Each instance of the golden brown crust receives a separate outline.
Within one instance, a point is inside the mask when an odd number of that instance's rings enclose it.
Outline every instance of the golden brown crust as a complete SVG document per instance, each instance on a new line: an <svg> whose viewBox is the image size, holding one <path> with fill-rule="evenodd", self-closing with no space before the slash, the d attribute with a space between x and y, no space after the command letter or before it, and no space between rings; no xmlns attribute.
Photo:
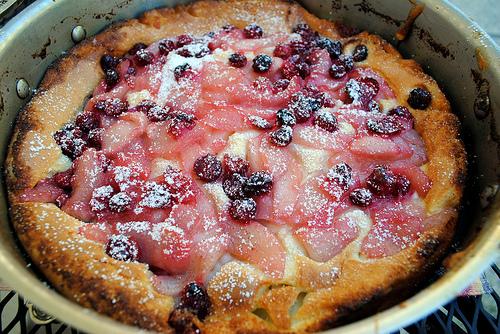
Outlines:
<svg viewBox="0 0 500 334"><path fill-rule="evenodd" d="M135 263L123 264L108 257L101 246L80 236L77 230L83 223L67 215L52 204L20 203L19 196L24 189L31 188L40 180L64 167L61 151L52 139L52 133L75 116L84 100L103 76L97 62L103 53L122 54L137 42L150 43L159 39L184 33L201 34L229 23L241 27L256 21L268 32L289 30L299 22L305 22L326 37L340 38L333 24L315 17L297 5L279 1L201 1L192 5L149 11L137 20L130 20L116 25L75 47L48 70L39 91L19 116L8 155L6 166L12 220L21 241L33 260L56 288L69 298L125 323L157 331L170 332L167 321L174 299L156 292L146 266ZM426 233L412 246L393 256L376 260L354 259L351 255L357 244L353 243L331 261L321 265L298 253L292 255L290 261L297 270L296 277L287 281L274 281L258 276L242 264L234 263L223 268L230 276L232 271L239 271L241 282L252 284L255 297L229 308L220 297L228 291L218 292L216 281L211 283L209 290L214 301L214 313L201 325L206 332L221 333L264 333L313 331L333 326L358 308L395 293L424 276L449 246L453 232L465 174L465 152L458 136L458 120L452 113L448 102L434 80L425 74L416 62L403 59L391 45L376 36L363 33L343 40L348 45L361 41L369 47L369 58L360 65L366 64L382 74L396 94L399 104L405 105L409 90L422 85L432 93L432 105L425 110L410 109L416 120L416 129L423 138L429 159L425 171L434 184L425 199L428 212L450 207L447 220ZM340 268L340 277L332 276L332 283L326 285L324 275L332 272L332 268ZM37 147L33 143L45 144Z"/></svg>

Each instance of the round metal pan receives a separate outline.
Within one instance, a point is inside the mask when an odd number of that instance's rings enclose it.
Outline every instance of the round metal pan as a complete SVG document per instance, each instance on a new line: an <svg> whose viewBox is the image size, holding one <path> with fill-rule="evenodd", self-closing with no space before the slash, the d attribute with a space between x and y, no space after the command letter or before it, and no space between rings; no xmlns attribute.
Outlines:
<svg viewBox="0 0 500 334"><path fill-rule="evenodd" d="M446 273L405 301L386 310L359 321L328 331L338 333L389 332L413 322L450 300L466 287L498 254L500 235L500 199L497 193L500 173L500 49L479 27L448 2L428 0L420 1L426 7L409 28L405 41L396 40L394 36L403 26L414 3L408 1L358 0L311 1L306 0L301 3L318 16L341 21L349 25L379 34L394 44L405 56L414 58L436 79L450 100L454 111L462 121L463 133L469 156L469 177L455 247L464 251L454 257ZM36 88L47 67L85 34L90 37L113 22L134 17L151 8L176 5L188 1L132 0L101 1L39 0L12 19L0 31L0 154L2 167L14 121L18 112L28 99L32 88ZM29 263L18 243L9 223L6 191L3 182L0 189L0 276L8 284L44 310L75 327L91 333L136 333L137 329L123 325L67 300L43 282Z"/></svg>

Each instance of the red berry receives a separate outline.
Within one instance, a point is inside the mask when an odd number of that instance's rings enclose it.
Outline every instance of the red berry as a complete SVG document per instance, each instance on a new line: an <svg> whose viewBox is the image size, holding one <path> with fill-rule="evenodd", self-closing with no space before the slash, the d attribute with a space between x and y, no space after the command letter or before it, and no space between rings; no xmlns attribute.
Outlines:
<svg viewBox="0 0 500 334"><path fill-rule="evenodd" d="M366 46L366 45L361 44L359 45L358 45L354 48L352 56L354 61L356 62L360 62L366 60L368 56L368 49Z"/></svg>
<svg viewBox="0 0 500 334"><path fill-rule="evenodd" d="M211 306L211 302L208 294L206 290L202 284L197 282L192 282L187 284L181 293L180 299L181 297L179 308L182 309L187 309L197 316L201 321L209 314Z"/></svg>
<svg viewBox="0 0 500 334"><path fill-rule="evenodd" d="M386 166L377 166L368 177L366 181L368 188L375 194L382 197L386 197L392 195L394 191L394 187L396 182L396 175Z"/></svg>
<svg viewBox="0 0 500 334"><path fill-rule="evenodd" d="M290 144L293 138L293 131L291 127L289 126L282 126L277 129L271 132L270 132L269 136L270 142L276 146L283 147L284 147Z"/></svg>
<svg viewBox="0 0 500 334"><path fill-rule="evenodd" d="M368 206L372 203L373 199L373 196L370 190L365 188L357 188L359 189L355 189L350 193L349 197L352 203L358 206L360 206L364 207Z"/></svg>
<svg viewBox="0 0 500 334"><path fill-rule="evenodd" d="M393 195L397 197L398 196L402 196L408 193L410 189L411 184L409 179L406 177L402 175L397 175L395 185L394 183Z"/></svg>
<svg viewBox="0 0 500 334"><path fill-rule="evenodd" d="M175 42L169 39L164 39L166 40L161 41L158 46L160 54L164 55L168 55L169 53L177 48Z"/></svg>
<svg viewBox="0 0 500 334"><path fill-rule="evenodd" d="M111 197L108 204L111 211L119 213L130 209L130 208L132 201L131 197L126 193L124 192L118 192Z"/></svg>
<svg viewBox="0 0 500 334"><path fill-rule="evenodd" d="M263 29L259 26L254 23L252 23L244 28L243 32L246 38L253 39L258 39L262 37L263 35Z"/></svg>
<svg viewBox="0 0 500 334"><path fill-rule="evenodd" d="M268 72L272 64L272 59L270 56L263 54L259 54L261 55L257 55L253 60L253 63L252 68L253 68L255 72L260 73Z"/></svg>
<svg viewBox="0 0 500 334"><path fill-rule="evenodd" d="M86 133L94 129L99 127L100 119L99 115L93 112L84 112L82 113L77 115L76 119L75 120L75 125L79 128L84 132Z"/></svg>
<svg viewBox="0 0 500 334"><path fill-rule="evenodd" d="M219 178L222 173L222 166L221 162L217 158L217 157L211 154L207 154L204 156L200 157L195 160L194 165L194 171L197 176L204 181L211 182L215 181Z"/></svg>
<svg viewBox="0 0 500 334"><path fill-rule="evenodd" d="M338 128L338 123L337 118L330 112L325 110L321 110L316 113L314 120L314 124L319 127L329 132L333 132L337 130Z"/></svg>
<svg viewBox="0 0 500 334"><path fill-rule="evenodd" d="M235 173L245 176L247 174L249 167L249 162L248 162L242 158L238 157L233 157L227 154L225 154L223 159L222 164L223 171L225 176L230 176Z"/></svg>
<svg viewBox="0 0 500 334"><path fill-rule="evenodd" d="M245 194L243 190L243 187L246 181L246 177L236 173L234 173L226 178L223 182L222 187L223 185L223 189L227 196L231 199L241 199L245 197Z"/></svg>
<svg viewBox="0 0 500 334"><path fill-rule="evenodd" d="M106 244L106 253L111 257L117 260L122 261L129 262L138 260L139 254L139 248L136 242L125 235L117 234L113 234L108 240Z"/></svg>
<svg viewBox="0 0 500 334"><path fill-rule="evenodd" d="M67 191L71 191L72 184L73 168L69 168L68 170L61 172L55 174L52 178L56 185L61 188Z"/></svg>
<svg viewBox="0 0 500 334"><path fill-rule="evenodd" d="M138 65L141 66L145 66L152 63L154 59L154 55L151 52L144 49L140 49L142 50L138 50L135 55L135 59Z"/></svg>
<svg viewBox="0 0 500 334"><path fill-rule="evenodd" d="M431 93L427 90L423 88L414 88L410 93L407 101L410 106L415 109L425 109L430 105L432 98L432 97Z"/></svg>
<svg viewBox="0 0 500 334"><path fill-rule="evenodd" d="M234 67L239 68L243 67L247 64L247 60L246 56L241 53L234 53L230 55L229 60L229 64Z"/></svg>
<svg viewBox="0 0 500 334"><path fill-rule="evenodd" d="M291 56L292 52L290 45L286 44L278 44L275 48L273 52L273 56L285 59Z"/></svg>
<svg viewBox="0 0 500 334"><path fill-rule="evenodd" d="M245 198L243 199L237 199L230 202L229 205L228 211L231 217L236 220L248 221L249 220L255 219L256 215L256 210L257 208L255 200L251 198Z"/></svg>
<svg viewBox="0 0 500 334"><path fill-rule="evenodd" d="M243 189L247 197L248 196L258 196L270 192L273 184L273 180L271 174L267 172L263 171L259 171L252 174L246 181Z"/></svg>
<svg viewBox="0 0 500 334"><path fill-rule="evenodd" d="M184 34L183 35L179 35L177 38L176 46L179 48L192 43L193 42L193 38L190 35Z"/></svg>
<svg viewBox="0 0 500 334"><path fill-rule="evenodd" d="M382 118L377 120L369 119L367 121L367 128L372 132L377 134L388 135L393 135L399 133L403 129L402 126L396 118L392 116L385 116Z"/></svg>

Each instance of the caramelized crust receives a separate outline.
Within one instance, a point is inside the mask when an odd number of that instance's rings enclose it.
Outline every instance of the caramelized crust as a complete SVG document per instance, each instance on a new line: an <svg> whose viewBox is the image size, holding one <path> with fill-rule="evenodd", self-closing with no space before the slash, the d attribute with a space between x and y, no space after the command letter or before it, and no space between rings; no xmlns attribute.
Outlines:
<svg viewBox="0 0 500 334"><path fill-rule="evenodd" d="M187 33L202 34L229 23L241 28L255 21L268 33L292 29L298 23L305 22L324 36L340 39L334 24L317 18L295 4L282 1L249 1L201 1L191 5L149 11L139 18L117 24L75 47L48 70L37 94L19 115L6 163L6 172L13 223L20 239L33 261L61 293L77 302L130 325L162 332L173 332L167 322L174 303L173 298L157 292L151 279L153 275L144 264L119 262L106 255L102 245L83 238L77 231L84 223L71 217L52 204L23 203L18 199L22 191L33 186L40 180L68 167L68 161L52 138L52 134L73 118L81 109L83 102L103 77L98 61L103 53L121 55L137 42L151 43L162 38ZM394 91L399 104L407 106L415 117L415 126L424 141L429 160L425 170L433 185L425 199L428 214L448 208L446 219L424 234L414 245L393 256L379 259L365 259L351 256L360 248L360 238L327 263L318 263L304 256L300 249L288 249L287 266L295 269L295 275L281 280L267 279L247 265L237 262L223 266L221 273L209 283L209 292L214 305L211 315L202 323L195 321L205 333L264 333L312 331L328 328L352 318L352 313L366 305L381 305L380 300L399 299L434 266L449 245L454 229L466 168L465 150L458 136L459 124L446 98L432 78L425 74L415 61L403 59L391 45L374 35L362 33L342 40L347 48L360 42L368 46L369 56L360 66L369 66L381 74ZM409 92L416 87L424 87L432 93L432 104L425 110L413 110L406 102ZM223 277L232 277L234 284L224 287ZM228 294L233 302L231 306L226 302Z"/></svg>

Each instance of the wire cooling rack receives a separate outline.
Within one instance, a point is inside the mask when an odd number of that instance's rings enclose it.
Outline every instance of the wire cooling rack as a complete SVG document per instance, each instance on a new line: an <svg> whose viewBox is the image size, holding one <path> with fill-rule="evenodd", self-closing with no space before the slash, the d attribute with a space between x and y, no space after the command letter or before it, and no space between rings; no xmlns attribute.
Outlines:
<svg viewBox="0 0 500 334"><path fill-rule="evenodd" d="M448 334L479 334L500 333L500 320L499 316L500 300L498 288L494 288L491 293L478 296L459 297L447 304L441 307L433 313L413 324L394 333L407 334L443 333ZM72 328L40 310L13 291L0 292L0 333L9 334L27 333L32 334L77 334L82 332ZM500 281L500 269L494 263L488 273L490 281Z"/></svg>

